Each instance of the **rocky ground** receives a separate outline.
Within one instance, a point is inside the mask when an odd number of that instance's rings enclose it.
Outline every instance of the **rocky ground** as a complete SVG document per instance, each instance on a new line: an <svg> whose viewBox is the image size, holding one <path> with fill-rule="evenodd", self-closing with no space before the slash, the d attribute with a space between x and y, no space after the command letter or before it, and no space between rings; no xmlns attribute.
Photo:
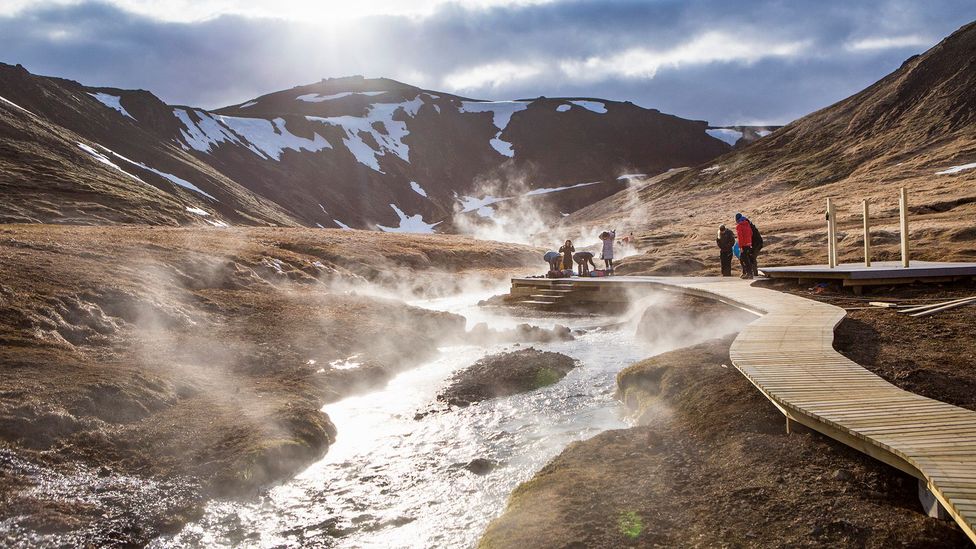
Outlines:
<svg viewBox="0 0 976 549"><path fill-rule="evenodd" d="M929 518L920 512L914 479L806 428L786 435L782 415L732 367L728 357L731 336L650 358L623 371L617 378L621 398L636 416L636 427L608 432L570 446L531 480L514 491L505 513L490 524L481 541L481 547L758 547L781 546L814 547L968 547L968 540L954 524ZM712 314L731 311L715 306Z"/></svg>
<svg viewBox="0 0 976 549"><path fill-rule="evenodd" d="M578 364L570 357L559 353L542 351L532 348L487 356L455 374L447 388L437 396L438 400L453 406L468 406L479 401L531 391L557 382L568 374Z"/></svg>
<svg viewBox="0 0 976 549"><path fill-rule="evenodd" d="M463 317L420 309L381 295L417 296L456 291L464 278L477 288L501 259L518 264L536 256L522 248L449 237L426 237L296 229L207 230L136 227L63 227L0 225L0 372L0 545L57 544L77 545L140 544L195 517L208 497L243 495L290 476L321 455L341 432L320 410L324 403L383 382L396 372L434 355L439 342L465 337Z"/></svg>

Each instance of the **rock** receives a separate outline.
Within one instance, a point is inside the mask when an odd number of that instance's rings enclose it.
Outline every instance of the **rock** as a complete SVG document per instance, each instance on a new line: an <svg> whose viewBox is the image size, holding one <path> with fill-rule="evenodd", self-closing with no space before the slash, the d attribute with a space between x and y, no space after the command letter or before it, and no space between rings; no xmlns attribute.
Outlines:
<svg viewBox="0 0 976 549"><path fill-rule="evenodd" d="M476 458L467 463L464 468L473 473L480 476L485 475L495 469L499 465L495 462L484 458Z"/></svg>
<svg viewBox="0 0 976 549"><path fill-rule="evenodd" d="M440 401L456 406L466 406L486 399L516 394L530 391L556 383L577 365L575 360L568 356L558 353L546 352L531 348L487 356L471 366L455 374L450 385L436 398Z"/></svg>
<svg viewBox="0 0 976 549"><path fill-rule="evenodd" d="M837 469L832 473L831 478L838 481L848 481L853 477L849 471L842 469Z"/></svg>

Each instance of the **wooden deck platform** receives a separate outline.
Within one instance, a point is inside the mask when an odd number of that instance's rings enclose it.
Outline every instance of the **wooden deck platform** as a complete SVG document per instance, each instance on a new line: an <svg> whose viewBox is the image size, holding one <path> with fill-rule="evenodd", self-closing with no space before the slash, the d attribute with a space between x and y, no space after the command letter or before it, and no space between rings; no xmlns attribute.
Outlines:
<svg viewBox="0 0 976 549"><path fill-rule="evenodd" d="M809 265L759 268L761 273L771 278L787 278L805 280L839 279L846 286L887 285L929 281L936 282L963 278L976 277L976 263L912 261L909 268L903 267L900 261L875 261L870 268L861 264L841 264L832 269L827 265Z"/></svg>
<svg viewBox="0 0 976 549"><path fill-rule="evenodd" d="M976 412L904 391L839 354L833 347L834 328L846 316L842 308L769 289L754 287L747 281L734 278L622 277L583 279L576 284L591 287L591 291L627 289L628 293L653 288L692 294L725 302L762 315L739 332L730 349L731 361L787 418L820 432L916 477L976 544ZM514 284L532 284L540 279L512 279Z"/></svg>

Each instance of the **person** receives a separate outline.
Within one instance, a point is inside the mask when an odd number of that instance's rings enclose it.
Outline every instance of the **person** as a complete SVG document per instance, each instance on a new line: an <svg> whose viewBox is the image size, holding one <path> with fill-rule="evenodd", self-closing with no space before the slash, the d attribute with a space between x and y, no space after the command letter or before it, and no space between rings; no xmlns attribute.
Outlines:
<svg viewBox="0 0 976 549"><path fill-rule="evenodd" d="M578 276L589 276L590 272L589 266L591 265L594 270L597 268L593 260L594 254L591 252L587 252L578 252L574 254L573 258L577 265L578 269Z"/></svg>
<svg viewBox="0 0 976 549"><path fill-rule="evenodd" d="M605 268L609 276L613 273L613 267L614 249L613 249L616 230L606 231L600 234L600 239L603 241L602 252L601 256L605 263Z"/></svg>
<svg viewBox="0 0 976 549"><path fill-rule="evenodd" d="M755 224L750 219L749 224L752 231L752 260L753 274L755 277L759 277L758 266L758 256L763 247L763 239L761 234Z"/></svg>
<svg viewBox="0 0 976 549"><path fill-rule="evenodd" d="M736 241L734 233L723 224L719 227L716 242L720 251L721 272L722 276L731 276L731 267L733 255L733 251Z"/></svg>
<svg viewBox="0 0 976 549"><path fill-rule="evenodd" d="M566 240L564 245L559 249L559 253L561 253L563 258L562 263L562 267L565 271L567 269L572 270L574 262L573 261L573 256L575 249L571 240Z"/></svg>
<svg viewBox="0 0 976 549"><path fill-rule="evenodd" d="M547 251L544 256L544 260L548 263L550 267L550 271L557 271L561 270L561 257L559 253L554 251Z"/></svg>
<svg viewBox="0 0 976 549"><path fill-rule="evenodd" d="M736 233L740 250L740 261L743 273L740 278L747 279L754 279L752 239L752 230L751 225L748 219L740 213L735 213L736 227Z"/></svg>

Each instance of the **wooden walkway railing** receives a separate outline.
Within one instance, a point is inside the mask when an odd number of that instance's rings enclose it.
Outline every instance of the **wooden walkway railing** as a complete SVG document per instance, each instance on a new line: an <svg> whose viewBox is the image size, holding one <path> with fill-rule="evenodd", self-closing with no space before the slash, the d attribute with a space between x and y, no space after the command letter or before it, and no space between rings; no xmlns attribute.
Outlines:
<svg viewBox="0 0 976 549"><path fill-rule="evenodd" d="M772 290L751 286L749 282L730 278L692 279L647 277L644 281L719 300L762 314L760 318L748 325L733 342L730 353L732 362L787 418L787 429L791 420L805 425L917 477L972 540L976 544L976 412L931 399L900 389L838 353L833 347L833 331L845 315L845 311L835 306ZM638 282L638 277L626 277L622 282Z"/></svg>

